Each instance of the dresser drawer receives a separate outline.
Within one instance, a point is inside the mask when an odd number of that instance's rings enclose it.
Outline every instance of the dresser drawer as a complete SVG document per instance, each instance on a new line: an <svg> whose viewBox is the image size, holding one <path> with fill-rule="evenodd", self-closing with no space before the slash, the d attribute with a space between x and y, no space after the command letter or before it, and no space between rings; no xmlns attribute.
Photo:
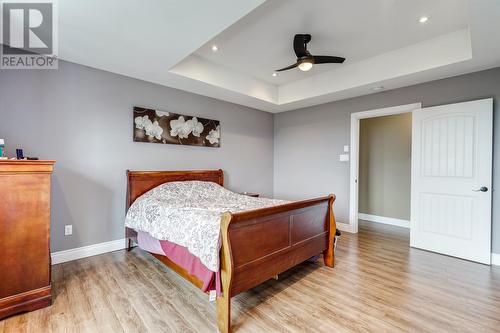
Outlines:
<svg viewBox="0 0 500 333"><path fill-rule="evenodd" d="M49 236L50 214L50 175L42 174L29 174L25 175L0 175L0 187L2 191L2 198L0 202L0 244L2 244L2 260L0 260L0 272L4 272L0 281L0 298L23 292L27 290L37 289L49 284Z"/></svg>

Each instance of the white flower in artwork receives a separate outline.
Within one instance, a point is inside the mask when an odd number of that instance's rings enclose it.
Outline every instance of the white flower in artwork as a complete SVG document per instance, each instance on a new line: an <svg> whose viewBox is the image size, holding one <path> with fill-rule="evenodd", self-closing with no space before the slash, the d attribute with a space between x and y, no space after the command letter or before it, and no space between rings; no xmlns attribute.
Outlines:
<svg viewBox="0 0 500 333"><path fill-rule="evenodd" d="M139 116L135 118L135 124L137 129L144 129L147 127L145 126L150 126L153 124L147 115L144 116Z"/></svg>
<svg viewBox="0 0 500 333"><path fill-rule="evenodd" d="M198 121L196 117L193 117L193 118L185 122L187 123L190 128L192 132L192 133L195 137L199 137L202 132L203 132L204 128L203 124L199 122Z"/></svg>
<svg viewBox="0 0 500 333"><path fill-rule="evenodd" d="M171 120L170 123L171 128L170 135L173 137L178 136L180 139L188 137L192 130L191 126L189 123L185 122L185 120L183 116L178 116L180 117L176 120Z"/></svg>
<svg viewBox="0 0 500 333"><path fill-rule="evenodd" d="M210 130L210 131L206 138L210 143L211 144L219 143L220 135L220 126L218 125L215 130Z"/></svg>
<svg viewBox="0 0 500 333"><path fill-rule="evenodd" d="M165 116L169 116L169 112L159 110L155 110L155 112L158 117Z"/></svg>
<svg viewBox="0 0 500 333"><path fill-rule="evenodd" d="M161 140L162 135L163 131L163 128L160 126L159 125L158 121L154 120L156 121L152 122L150 121L145 128L146 134L146 135L156 138L157 140Z"/></svg>

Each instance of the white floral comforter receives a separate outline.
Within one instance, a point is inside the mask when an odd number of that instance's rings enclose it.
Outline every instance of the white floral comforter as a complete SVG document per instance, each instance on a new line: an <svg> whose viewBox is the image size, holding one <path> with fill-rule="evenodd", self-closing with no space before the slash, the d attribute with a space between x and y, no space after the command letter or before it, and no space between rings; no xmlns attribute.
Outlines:
<svg viewBox="0 0 500 333"><path fill-rule="evenodd" d="M127 227L146 232L157 239L164 240L186 247L188 251L197 257L209 269L215 272L219 270L220 230L220 220L222 213L229 211L233 213L283 204L288 201L263 198L255 198L232 192L213 182L189 181L182 182L171 182L163 184L145 193L134 202L128 210L125 223Z"/></svg>

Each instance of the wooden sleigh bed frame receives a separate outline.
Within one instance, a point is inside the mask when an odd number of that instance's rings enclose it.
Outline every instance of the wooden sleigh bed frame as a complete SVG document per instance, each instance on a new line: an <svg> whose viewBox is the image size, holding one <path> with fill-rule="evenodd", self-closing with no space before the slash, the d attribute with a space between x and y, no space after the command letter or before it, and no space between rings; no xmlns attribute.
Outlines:
<svg viewBox="0 0 500 333"><path fill-rule="evenodd" d="M334 267L334 240L336 225L332 208L335 196L331 195L325 197L288 203L283 205L236 213L223 213L221 220L221 228L222 246L220 252L220 262L222 294L216 301L218 328L223 333L231 333L231 297L256 286L322 252L325 266ZM166 182L195 180L202 181L211 181L223 186L223 170L201 170L199 171L127 171L128 186L127 191L127 210L138 197L155 187ZM151 254L156 258L198 287L202 288L202 281L171 261L166 256ZM126 228L126 236L128 240L128 251L132 246L132 240L136 241L137 234L134 229Z"/></svg>

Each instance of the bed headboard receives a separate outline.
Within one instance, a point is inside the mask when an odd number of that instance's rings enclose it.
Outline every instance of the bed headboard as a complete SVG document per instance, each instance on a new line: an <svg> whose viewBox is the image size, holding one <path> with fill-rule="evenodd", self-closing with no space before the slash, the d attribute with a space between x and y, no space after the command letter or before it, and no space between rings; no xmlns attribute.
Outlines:
<svg viewBox="0 0 500 333"><path fill-rule="evenodd" d="M127 195L126 204L127 210L134 201L141 195L157 186L167 182L196 180L201 181L211 181L223 186L223 171L219 169L217 170L207 170L185 171L133 171L127 170Z"/></svg>

